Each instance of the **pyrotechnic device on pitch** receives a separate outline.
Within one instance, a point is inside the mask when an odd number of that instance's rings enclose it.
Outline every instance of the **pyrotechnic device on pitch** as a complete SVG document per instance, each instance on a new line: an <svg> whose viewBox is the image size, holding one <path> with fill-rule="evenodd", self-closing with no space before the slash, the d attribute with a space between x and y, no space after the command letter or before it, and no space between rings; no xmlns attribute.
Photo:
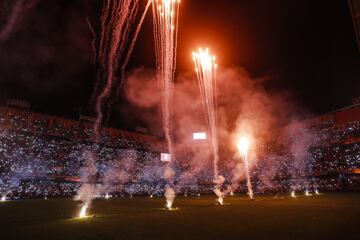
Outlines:
<svg viewBox="0 0 360 240"><path fill-rule="evenodd" d="M87 210L88 206L89 205L85 204L81 207L80 213L79 211L79 216L77 217L82 218L86 218L87 216Z"/></svg>

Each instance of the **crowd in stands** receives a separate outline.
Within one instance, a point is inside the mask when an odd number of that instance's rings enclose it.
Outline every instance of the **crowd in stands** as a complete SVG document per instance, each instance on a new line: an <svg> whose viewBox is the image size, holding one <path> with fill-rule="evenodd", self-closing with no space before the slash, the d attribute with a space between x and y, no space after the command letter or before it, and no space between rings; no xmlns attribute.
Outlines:
<svg viewBox="0 0 360 240"><path fill-rule="evenodd" d="M85 153L90 151L96 154L98 174L95 183L106 192L120 195L149 194L162 194L165 182L162 177L164 164L160 159L160 153L164 151L164 144L152 137L141 134L103 127L101 141L96 143L93 140L93 132L91 123L63 119L10 108L0 107L0 196L5 194L15 198L58 197L73 197L81 184L81 169L84 164ZM259 161L252 171L251 176L256 193L273 192L285 192L291 189L302 191L306 189L313 191L360 190L360 176L355 170L360 168L360 120L339 126L332 122L326 122L320 127L303 129L304 133L311 133L314 138L311 145L307 146L307 154L303 156L304 160L302 166L289 160L294 158L293 153L288 151L270 152L264 161ZM210 166L196 173L196 177L180 186L179 191L190 194L207 193L212 192L212 171ZM230 184L234 170L229 168L220 169L227 180L226 184ZM175 166L176 174L175 182L182 182L181 175L186 166ZM246 193L246 186L243 182L238 190ZM191 158L191 155L184 154L178 157Z"/></svg>

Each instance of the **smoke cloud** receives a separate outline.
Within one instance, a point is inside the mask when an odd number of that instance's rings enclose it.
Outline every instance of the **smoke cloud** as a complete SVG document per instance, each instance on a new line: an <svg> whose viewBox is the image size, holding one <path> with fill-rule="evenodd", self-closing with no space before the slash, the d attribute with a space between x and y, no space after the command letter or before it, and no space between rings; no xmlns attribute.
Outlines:
<svg viewBox="0 0 360 240"><path fill-rule="evenodd" d="M302 132L304 126L300 124L293 124L302 122L304 109L298 106L292 98L290 93L282 91L266 90L266 84L269 78L254 78L241 67L219 69L217 88L218 112L218 128L220 155L219 172L232 172L232 176L226 176L221 182L229 183L227 192L236 190L244 177L244 167L236 148L236 144L240 136L247 136L251 141L248 158L251 171L257 167L264 166L260 181L267 186L276 187L275 180L285 161L291 173L296 170L305 173L307 151L314 143L314 135ZM208 141L193 141L192 132L207 132L200 95L195 73L180 73L176 80L174 98L174 123L176 148L179 164L184 167L178 178L179 189L188 184L195 182L197 175L205 173L211 177L211 159ZM127 97L131 105L143 108L138 115L147 116L147 112L159 104L158 87L156 83L156 75L154 71L140 68L133 71L127 79L126 87ZM284 139L295 139L300 137L302 141L292 141L288 148L293 157L289 158L277 153L275 147ZM155 124L160 125L162 121L154 122L154 117L147 119L143 120L151 125ZM293 175L301 176L304 174L297 174Z"/></svg>

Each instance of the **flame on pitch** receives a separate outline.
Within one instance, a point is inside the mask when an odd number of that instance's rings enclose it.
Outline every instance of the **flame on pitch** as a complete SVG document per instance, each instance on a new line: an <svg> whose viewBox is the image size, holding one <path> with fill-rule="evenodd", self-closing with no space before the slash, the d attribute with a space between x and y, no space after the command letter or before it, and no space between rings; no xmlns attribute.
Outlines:
<svg viewBox="0 0 360 240"><path fill-rule="evenodd" d="M84 204L81 208L81 209L78 216L80 218L84 218L88 217L87 214L88 204Z"/></svg>
<svg viewBox="0 0 360 240"><path fill-rule="evenodd" d="M294 189L291 193L291 197L296 198L296 195Z"/></svg>
<svg viewBox="0 0 360 240"><path fill-rule="evenodd" d="M173 204L175 197L175 193L174 189L168 186L167 185L165 192L166 202L166 206L165 206L167 210L174 210L172 206L173 206Z"/></svg>
<svg viewBox="0 0 360 240"><path fill-rule="evenodd" d="M224 196L220 189L217 189L217 187L214 191L217 196L218 196L217 200L216 200L219 205L223 205L224 201Z"/></svg>
<svg viewBox="0 0 360 240"><path fill-rule="evenodd" d="M6 200L6 195L3 195L1 198L1 202L5 202Z"/></svg>
<svg viewBox="0 0 360 240"><path fill-rule="evenodd" d="M166 201L166 207L169 211L170 210L172 209L173 201L168 199Z"/></svg>

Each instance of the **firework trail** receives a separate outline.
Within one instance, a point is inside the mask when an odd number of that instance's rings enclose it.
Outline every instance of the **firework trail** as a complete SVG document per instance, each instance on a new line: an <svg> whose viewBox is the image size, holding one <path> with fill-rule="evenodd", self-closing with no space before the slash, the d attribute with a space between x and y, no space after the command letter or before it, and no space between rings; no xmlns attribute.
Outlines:
<svg viewBox="0 0 360 240"><path fill-rule="evenodd" d="M8 39L15 28L21 21L23 18L26 12L33 7L38 3L38 0L27 0L29 1L21 0L17 0L13 5L12 9L8 17L7 21L0 32L0 44Z"/></svg>
<svg viewBox="0 0 360 240"><path fill-rule="evenodd" d="M152 0L148 0L148 2L136 30L133 38L126 56L124 62L121 67L121 80L117 87L115 95L113 99L109 101L109 103L107 107L108 111L107 117L111 116L110 115L111 107L118 98L119 94L120 96L120 91L123 85L124 80L125 78L125 74L126 68L129 62L130 58L132 54L137 40L144 21L148 11L152 2Z"/></svg>
<svg viewBox="0 0 360 240"><path fill-rule="evenodd" d="M172 161L168 164L167 169L171 168L171 162L175 161L175 156L173 148L172 131L172 122L173 108L172 110L173 102L174 81L176 66L176 60L177 40L178 30L179 10L180 0L155 0L153 3L153 26L157 69L158 71L158 81L161 94L161 99L162 119L164 132L168 147L169 152L171 156ZM169 185L173 185L173 178L167 178L165 173L164 175ZM166 192L171 192L170 187L168 187ZM168 195L173 196L173 193Z"/></svg>
<svg viewBox="0 0 360 240"><path fill-rule="evenodd" d="M104 75L102 79L106 79L104 87L96 99L95 108L97 117L94 126L95 139L98 141L100 137L99 135L99 131L102 124L104 115L102 109L103 111L104 102L107 101L115 84L117 83L117 70L119 66L119 60L125 51L126 43L129 37L131 26L135 20L139 6L139 0L126 0L122 1L118 0L108 0L104 2L102 21L102 26L108 28L101 32L105 34L101 36L99 58L101 66L99 70ZM100 84L97 82L96 87Z"/></svg>
<svg viewBox="0 0 360 240"><path fill-rule="evenodd" d="M97 54L96 45L96 33L89 19L90 18L86 18L86 19L88 26L93 38L92 41L93 60L93 67L97 66L96 65Z"/></svg>
<svg viewBox="0 0 360 240"><path fill-rule="evenodd" d="M253 200L254 194L252 188L252 184L251 182L249 164L248 157L249 141L246 137L242 137L239 141L237 146L240 152L243 157L244 161L246 175L247 181L248 194L251 200L252 198Z"/></svg>
<svg viewBox="0 0 360 240"><path fill-rule="evenodd" d="M140 0L105 0L103 7L101 21L101 31L99 51L98 55L99 67L97 81L93 93L92 99L93 101L96 97L95 108L97 116L94 126L95 139L99 140L99 130L103 122L104 115L103 110L104 104L108 101L113 90L117 86L121 87L124 79L122 69L125 69L131 55L146 14L151 3L151 0L147 4L145 10L135 31L134 36L131 40L131 44L127 54L124 60L124 56L132 33L132 27L136 20L140 4ZM99 92L99 87L102 82L104 85L103 89Z"/></svg>
<svg viewBox="0 0 360 240"><path fill-rule="evenodd" d="M221 191L221 187L225 180L222 176L219 175L218 166L219 156L218 151L217 128L217 92L216 85L217 67L216 60L215 56L210 56L208 48L205 52L201 48L197 53L193 52L193 59L198 80L205 116L210 135L211 144L211 148L212 154L214 158L213 164L214 172L214 182L216 185L214 191L218 197L218 202L222 204L223 196Z"/></svg>
<svg viewBox="0 0 360 240"><path fill-rule="evenodd" d="M147 13L149 9L152 2L152 0L148 0L148 2L145 8L145 10L142 16L135 32L134 36L127 54L124 62L122 66L121 67L121 74L122 80L118 86L117 92L117 96L118 94L123 82L124 82L125 72L127 66L134 49L135 45L136 42L141 29Z"/></svg>
<svg viewBox="0 0 360 240"><path fill-rule="evenodd" d="M119 67L125 51L129 39L131 34L131 28L135 21L138 13L140 0L104 0L101 19L101 30L99 51L96 55L96 38L93 39L93 51L98 60L99 66L97 74L97 79L92 97L92 101L96 100L95 104L96 116L96 120L93 126L94 140L98 143L100 140L100 131L104 116L103 111L103 106L108 100L116 84L119 84ZM83 201L79 216L84 216L98 190L91 184L89 184L89 177L93 177L96 172L96 161L95 156L88 156L82 171L86 173L82 179L82 185L78 192L79 199ZM88 20L90 30L94 36L95 32ZM99 91L100 84L105 86ZM140 31L140 27L136 28ZM141 23L143 22L143 16Z"/></svg>
<svg viewBox="0 0 360 240"><path fill-rule="evenodd" d="M178 20L180 0L155 0L153 3L154 36L156 55L156 60L158 72L159 86L161 90L162 98L162 108L163 122L166 140L167 140L169 150L172 155L174 159L171 133L172 128L171 124L172 114L173 93L174 85L174 74L176 67L176 43Z"/></svg>

